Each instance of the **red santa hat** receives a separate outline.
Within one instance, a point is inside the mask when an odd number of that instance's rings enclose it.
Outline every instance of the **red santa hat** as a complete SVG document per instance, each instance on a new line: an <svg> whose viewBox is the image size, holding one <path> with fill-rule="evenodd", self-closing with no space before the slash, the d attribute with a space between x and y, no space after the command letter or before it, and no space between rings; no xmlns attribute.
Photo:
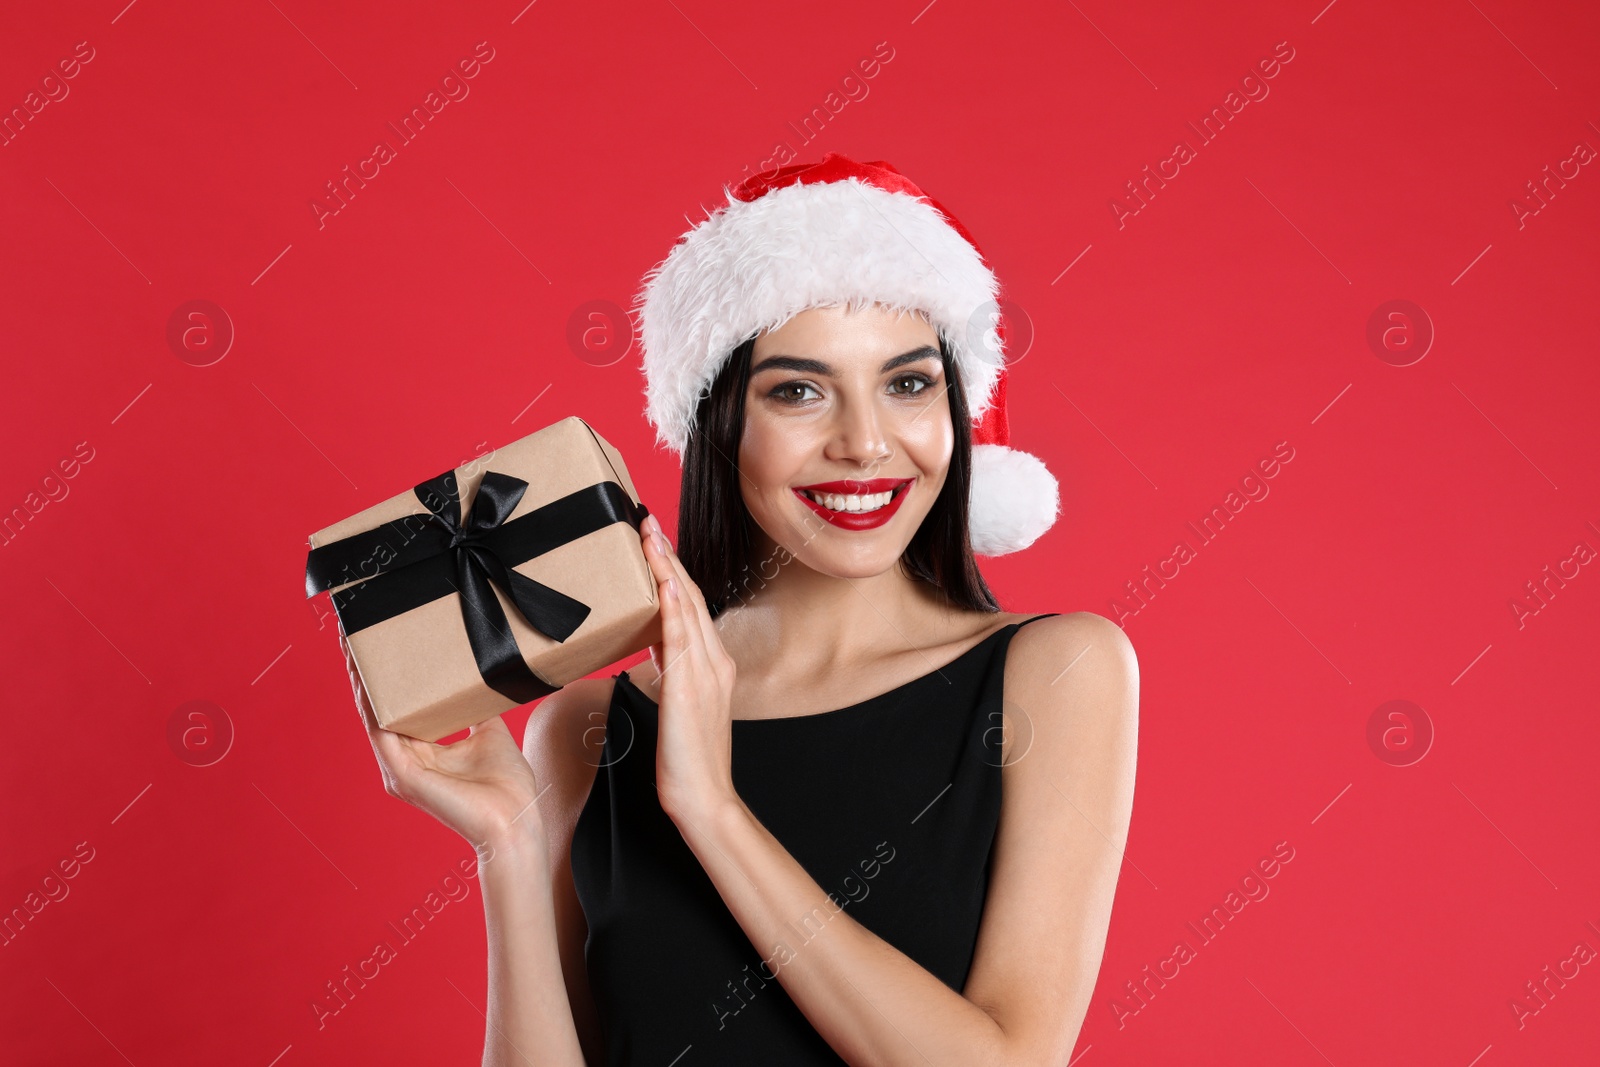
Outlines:
<svg viewBox="0 0 1600 1067"><path fill-rule="evenodd" d="M955 361L973 422L969 535L975 554L996 557L1026 548L1054 524L1060 503L1056 480L1038 457L1009 447L1003 326L997 313L1000 285L972 237L956 218L885 161L859 163L831 151L820 162L787 166L724 189L728 202L682 236L666 258L647 273L635 303L643 352L648 417L661 444L682 456L700 403L735 347L765 329L776 329L800 311L819 306L862 307L870 303L926 314Z"/></svg>

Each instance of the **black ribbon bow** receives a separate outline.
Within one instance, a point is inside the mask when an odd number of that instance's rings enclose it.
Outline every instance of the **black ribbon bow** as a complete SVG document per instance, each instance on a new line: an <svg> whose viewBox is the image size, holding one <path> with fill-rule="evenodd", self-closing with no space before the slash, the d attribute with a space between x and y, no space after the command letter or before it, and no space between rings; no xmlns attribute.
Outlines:
<svg viewBox="0 0 1600 1067"><path fill-rule="evenodd" d="M649 512L642 502L635 503L615 481L601 482L563 497L514 520L509 519L528 487L527 481L500 472L485 472L464 525L454 470L413 487L429 514L415 514L309 551L306 572L306 597L352 582L359 583L333 593L334 608L347 635L453 593L459 593L463 620L479 673L492 689L521 704L557 691L528 668L491 584L500 588L531 627L561 643L573 634L592 611L590 606L511 569L519 564L618 521L637 529Z"/></svg>

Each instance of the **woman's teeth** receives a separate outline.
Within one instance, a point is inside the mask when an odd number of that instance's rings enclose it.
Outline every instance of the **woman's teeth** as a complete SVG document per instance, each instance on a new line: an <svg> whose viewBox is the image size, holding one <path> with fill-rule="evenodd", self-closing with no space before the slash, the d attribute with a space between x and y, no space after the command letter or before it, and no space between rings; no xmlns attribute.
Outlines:
<svg viewBox="0 0 1600 1067"><path fill-rule="evenodd" d="M845 512L868 512L886 506L894 496L893 491L865 495L821 493L804 489L800 491L813 501L830 510Z"/></svg>

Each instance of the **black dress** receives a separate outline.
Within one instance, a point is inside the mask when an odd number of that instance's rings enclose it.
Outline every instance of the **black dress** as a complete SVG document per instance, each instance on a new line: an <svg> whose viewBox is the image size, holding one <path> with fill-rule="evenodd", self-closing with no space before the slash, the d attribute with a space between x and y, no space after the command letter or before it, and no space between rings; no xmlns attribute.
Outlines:
<svg viewBox="0 0 1600 1067"><path fill-rule="evenodd" d="M1001 805L1002 686L1007 648L1015 631L1043 615L1003 626L949 663L919 678L847 708L823 713L732 722L732 778L739 797L835 902L793 925L784 947L794 955L842 910L957 991L963 990L975 950ZM842 1064L774 976L791 957L776 945L753 947L677 828L660 806L655 780L658 705L635 686L625 670L616 676L600 767L573 833L572 875L589 930L585 948L588 976L605 1041L607 1067Z"/></svg>

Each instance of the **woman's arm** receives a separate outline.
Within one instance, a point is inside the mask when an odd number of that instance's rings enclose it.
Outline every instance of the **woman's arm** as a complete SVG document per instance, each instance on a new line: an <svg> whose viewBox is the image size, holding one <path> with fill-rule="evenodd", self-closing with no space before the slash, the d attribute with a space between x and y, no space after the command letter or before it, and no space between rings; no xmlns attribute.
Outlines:
<svg viewBox="0 0 1600 1067"><path fill-rule="evenodd" d="M585 1067L561 966L548 837L532 767L499 715L473 726L467 739L440 746L379 728L347 643L345 666L388 793L428 813L466 839L477 850L488 937L488 1002L483 1063L495 1067ZM547 697L534 716L543 718L558 717L560 692Z"/></svg>
<svg viewBox="0 0 1600 1067"><path fill-rule="evenodd" d="M522 752L539 786L533 810L518 818L491 844L492 856L479 864L489 948L489 990L484 1067L517 1067L553 1065L577 1067L600 1062L603 1050L582 955L586 929L571 874L570 849L574 829L600 761L611 679L576 681L541 701L525 726Z"/></svg>
<svg viewBox="0 0 1600 1067"><path fill-rule="evenodd" d="M483 1067L584 1067L585 1063L563 979L549 860L545 842L537 835L514 826L480 852L479 878L484 902L488 949L488 999Z"/></svg>

